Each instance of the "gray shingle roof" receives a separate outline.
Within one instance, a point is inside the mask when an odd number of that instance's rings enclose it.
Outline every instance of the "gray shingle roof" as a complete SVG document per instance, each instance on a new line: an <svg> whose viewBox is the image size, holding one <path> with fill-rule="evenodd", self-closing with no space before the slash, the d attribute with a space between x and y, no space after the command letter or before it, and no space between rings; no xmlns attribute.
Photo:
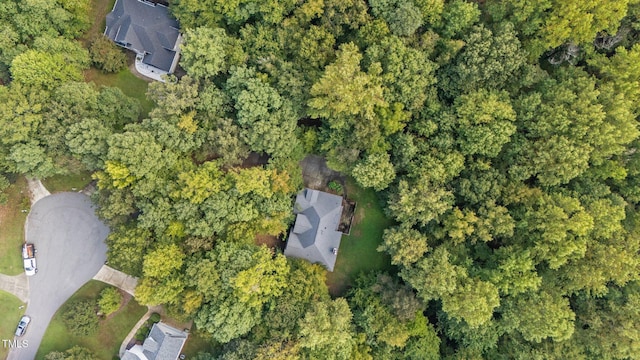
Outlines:
<svg viewBox="0 0 640 360"><path fill-rule="evenodd" d="M297 194L294 211L297 215L295 224L289 235L284 255L305 259L313 263L323 264L329 271L333 271L337 256L332 249L339 249L342 233L337 230L342 212L342 197L335 195L307 188Z"/></svg>
<svg viewBox="0 0 640 360"><path fill-rule="evenodd" d="M180 354L183 346L187 339L188 334L163 323L160 322L153 325L149 335L145 340L142 346L137 345L126 351L122 358L124 360L176 360Z"/></svg>
<svg viewBox="0 0 640 360"><path fill-rule="evenodd" d="M140 358L133 353L129 351L126 351L121 358L121 360L141 360Z"/></svg>
<svg viewBox="0 0 640 360"><path fill-rule="evenodd" d="M170 15L167 7L137 0L116 0L113 11L106 16L106 24L105 35L118 44L132 50L145 55L142 62L170 73L174 70L176 62L174 61L179 52L177 44L179 37L179 23Z"/></svg>

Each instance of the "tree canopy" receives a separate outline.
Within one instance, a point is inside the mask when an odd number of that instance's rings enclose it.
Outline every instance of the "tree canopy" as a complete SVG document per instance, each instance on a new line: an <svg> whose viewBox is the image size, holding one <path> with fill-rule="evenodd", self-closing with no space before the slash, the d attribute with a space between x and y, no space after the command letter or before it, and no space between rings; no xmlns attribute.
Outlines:
<svg viewBox="0 0 640 360"><path fill-rule="evenodd" d="M0 8L0 191L10 187L17 175L42 178L83 170L91 172L97 188L92 198L102 219L109 225L108 260L112 266L140 278L135 297L144 304L165 304L170 315L189 322L212 340L214 353L199 358L242 359L507 359L638 359L639 241L640 163L638 119L640 110L640 4L637 0L605 1L544 0L236 0L171 0L169 10L179 21L184 39L178 75L150 84L146 95L154 106L148 114L120 89L84 82L91 65L113 72L123 67L123 58L108 40L88 38L89 0L4 0ZM353 285L342 294L329 296L324 267L285 257L279 248L293 222L293 200L304 184L299 161L311 153L325 158L329 167L374 192L392 224L371 242L389 256L391 271L353 275ZM269 236L274 246L257 245L257 238ZM61 359L80 350L50 355Z"/></svg>

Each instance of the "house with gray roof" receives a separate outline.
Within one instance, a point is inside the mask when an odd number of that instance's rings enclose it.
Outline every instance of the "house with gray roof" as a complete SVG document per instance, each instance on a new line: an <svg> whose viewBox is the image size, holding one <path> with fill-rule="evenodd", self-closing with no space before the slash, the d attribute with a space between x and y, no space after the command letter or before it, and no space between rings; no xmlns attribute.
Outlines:
<svg viewBox="0 0 640 360"><path fill-rule="evenodd" d="M296 217L295 223L289 234L284 255L304 259L310 262L324 265L329 271L333 271L337 257L337 252L339 248L342 234L338 229L343 209L342 202L343 197L320 191L306 188L297 194L294 210Z"/></svg>
<svg viewBox="0 0 640 360"><path fill-rule="evenodd" d="M181 39L178 21L171 16L167 7L163 5L148 1L136 0L116 0L113 10L106 16L106 28L104 34L118 45L136 52L136 69L145 75L161 81L161 75L173 73L178 63Z"/></svg>
<svg viewBox="0 0 640 360"><path fill-rule="evenodd" d="M124 353L120 360L176 360L180 356L183 346L187 339L188 335L186 332L176 329L164 323L160 322L153 325L148 336L142 345L135 345Z"/></svg>

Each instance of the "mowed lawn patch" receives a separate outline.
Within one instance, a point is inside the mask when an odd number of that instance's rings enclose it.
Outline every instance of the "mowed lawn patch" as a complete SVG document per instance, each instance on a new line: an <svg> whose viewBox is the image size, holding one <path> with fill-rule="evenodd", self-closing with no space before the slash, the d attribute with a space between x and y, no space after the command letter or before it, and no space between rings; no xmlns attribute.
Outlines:
<svg viewBox="0 0 640 360"><path fill-rule="evenodd" d="M138 100L142 108L141 118L145 118L154 106L153 102L146 98L146 94L149 83L133 75L129 69L127 68L115 74L106 74L94 68L85 71L85 82L93 82L99 86L119 87L127 96L132 97Z"/></svg>
<svg viewBox="0 0 640 360"><path fill-rule="evenodd" d="M14 333L21 317L24 312L24 308L20 308L25 305L16 297L4 291L0 291L0 339L12 340L14 337ZM0 359L5 359L8 354L9 349L1 345L0 346Z"/></svg>
<svg viewBox="0 0 640 360"><path fill-rule="evenodd" d="M212 354L218 350L216 347L214 340L197 330L189 333L189 336L182 350L182 352L187 358L191 358L196 356L199 352L204 352Z"/></svg>
<svg viewBox="0 0 640 360"><path fill-rule="evenodd" d="M327 272L327 285L332 296L342 296L354 282L359 273L377 270L391 270L390 257L385 253L381 253L376 250L382 241L383 230L392 225L393 221L386 217L374 190L370 189L364 189L358 186L353 179L348 179L347 184L347 194L349 199L356 201L357 205L354 219L349 236L343 234L334 272Z"/></svg>
<svg viewBox="0 0 640 360"><path fill-rule="evenodd" d="M54 316L47 329L35 359L42 360L49 353L53 351L64 351L76 345L84 347L91 350L96 359L110 360L117 356L121 343L136 323L146 313L147 308L138 304L134 299L129 298L127 303L116 312L101 320L97 333L87 336L77 336L70 333L62 320L62 314L70 303L78 300L89 299L97 301L100 291L110 286L101 282L92 280L76 292L58 311Z"/></svg>
<svg viewBox="0 0 640 360"><path fill-rule="evenodd" d="M5 191L8 198L8 201L0 206L0 273L8 275L19 275L23 270L21 253L21 249L24 239L24 224L28 213L22 210L28 210L30 206L27 183L23 176L19 176Z"/></svg>
<svg viewBox="0 0 640 360"><path fill-rule="evenodd" d="M80 191L89 184L92 180L90 172L86 171L81 171L81 172L62 175L53 176L43 180L42 182L49 192L54 193L68 191Z"/></svg>

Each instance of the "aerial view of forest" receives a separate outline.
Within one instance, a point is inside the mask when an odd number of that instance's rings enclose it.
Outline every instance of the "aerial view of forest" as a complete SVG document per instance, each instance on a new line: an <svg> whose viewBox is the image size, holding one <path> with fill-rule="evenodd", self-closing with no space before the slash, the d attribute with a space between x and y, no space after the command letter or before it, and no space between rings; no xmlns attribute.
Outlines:
<svg viewBox="0 0 640 360"><path fill-rule="evenodd" d="M640 359L640 129L640 0L169 0L168 12L179 23L180 53L176 71L161 81L142 80L131 71L135 56L103 35L106 15L114 6L115 0L0 0L0 198L8 207L26 177L63 190L89 185L97 215L108 227L107 264L137 279L133 302L162 308L162 316L192 325L189 359L358 359ZM325 165L336 178L322 189L354 201L355 213L350 235L343 235L335 270L282 253L294 224L296 195L308 185L301 161L311 158ZM102 359L87 344L68 351L57 347L46 359ZM0 211L0 229L5 232L10 222L25 223Z"/></svg>

